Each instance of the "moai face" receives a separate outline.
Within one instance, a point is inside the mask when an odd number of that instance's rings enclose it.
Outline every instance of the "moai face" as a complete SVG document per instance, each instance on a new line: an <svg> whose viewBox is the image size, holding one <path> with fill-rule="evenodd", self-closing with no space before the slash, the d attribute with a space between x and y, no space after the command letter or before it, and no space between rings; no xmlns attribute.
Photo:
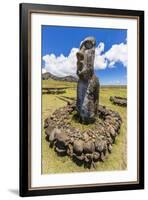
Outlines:
<svg viewBox="0 0 148 200"><path fill-rule="evenodd" d="M80 45L80 49L78 53L77 51L77 74L80 79L85 80L89 80L92 76L94 73L94 65L95 51L96 43L95 38L91 37L87 37L84 41L82 41Z"/></svg>

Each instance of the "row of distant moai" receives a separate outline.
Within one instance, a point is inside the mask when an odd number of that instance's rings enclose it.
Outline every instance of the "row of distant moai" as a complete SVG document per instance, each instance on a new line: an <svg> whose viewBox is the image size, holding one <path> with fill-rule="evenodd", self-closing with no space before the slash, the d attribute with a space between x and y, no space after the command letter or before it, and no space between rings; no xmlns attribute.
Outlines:
<svg viewBox="0 0 148 200"><path fill-rule="evenodd" d="M80 117L81 122L84 123L93 123L95 119L95 115L97 114L98 105L99 101L99 92L100 86L99 81L94 72L94 63L95 55L96 41L94 37L87 37L81 42L79 50L76 55L77 55L77 74L79 78L77 86L77 98L76 105L77 111Z"/></svg>

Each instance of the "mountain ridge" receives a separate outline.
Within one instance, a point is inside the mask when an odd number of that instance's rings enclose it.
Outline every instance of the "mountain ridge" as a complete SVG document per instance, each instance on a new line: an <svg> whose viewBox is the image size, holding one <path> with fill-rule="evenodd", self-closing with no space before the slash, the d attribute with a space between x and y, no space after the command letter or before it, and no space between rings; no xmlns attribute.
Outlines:
<svg viewBox="0 0 148 200"><path fill-rule="evenodd" d="M61 81L73 82L77 82L79 80L77 78L70 75L69 76L59 77L54 75L49 72L44 72L46 73L42 74L42 80L46 80L51 79Z"/></svg>

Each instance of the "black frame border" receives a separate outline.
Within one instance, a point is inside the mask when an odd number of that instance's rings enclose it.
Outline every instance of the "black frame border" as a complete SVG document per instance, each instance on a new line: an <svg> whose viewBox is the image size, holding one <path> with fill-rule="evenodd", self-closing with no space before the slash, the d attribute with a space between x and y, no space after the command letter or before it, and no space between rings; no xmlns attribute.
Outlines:
<svg viewBox="0 0 148 200"><path fill-rule="evenodd" d="M134 10L127 10L113 9L99 8L81 7L63 6L57 5L35 4L21 3L19 9L20 7L20 71L20 132L20 143L19 150L20 148L19 157L20 162L19 181L19 192L20 196L28 196L53 195L75 193L101 192L110 191L128 190L139 189L144 189L144 11ZM33 11L36 12L40 12L44 11L46 12L51 11L56 12L60 14L62 12L82 14L88 13L92 14L113 15L117 17L119 16L122 17L129 16L129 18L138 17L139 21L139 46L138 50L139 54L138 62L139 60L138 81L138 85L139 93L138 100L139 98L138 111L139 109L138 118L138 130L140 134L139 139L139 162L138 160L139 168L139 183L134 183L115 185L101 185L82 187L67 187L67 186L60 188L43 189L39 188L33 189L29 189L29 165L28 161L30 156L28 146L30 135L29 137L29 132L28 123L30 119L29 111L30 107L30 80L31 74L30 76L29 54L29 49L30 41L28 33L29 29L29 13Z"/></svg>

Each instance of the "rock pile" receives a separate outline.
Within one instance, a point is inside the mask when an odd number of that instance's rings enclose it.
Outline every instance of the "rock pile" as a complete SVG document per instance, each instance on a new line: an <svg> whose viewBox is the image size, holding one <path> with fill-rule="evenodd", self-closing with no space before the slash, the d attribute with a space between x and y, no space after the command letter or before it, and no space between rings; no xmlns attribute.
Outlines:
<svg viewBox="0 0 148 200"><path fill-rule="evenodd" d="M42 90L42 94L55 94L56 95L66 93L66 88L53 88L43 87Z"/></svg>
<svg viewBox="0 0 148 200"><path fill-rule="evenodd" d="M125 107L127 106L127 98L125 98L117 96L112 97L111 95L110 100L113 104Z"/></svg>
<svg viewBox="0 0 148 200"><path fill-rule="evenodd" d="M108 109L104 106L99 106L96 119L91 129L81 130L77 127L74 127L71 122L76 108L75 102L71 102L73 103L68 103L68 105L62 108L57 109L51 116L46 119L44 124L46 139L49 143L50 147L54 148L57 153L62 156L69 155L72 159L74 161L79 165L85 164L83 166L90 168L91 166L95 166L95 162L100 161L104 161L109 151L110 154L112 147L116 137L119 133L120 128L122 121L120 116L118 113Z"/></svg>

